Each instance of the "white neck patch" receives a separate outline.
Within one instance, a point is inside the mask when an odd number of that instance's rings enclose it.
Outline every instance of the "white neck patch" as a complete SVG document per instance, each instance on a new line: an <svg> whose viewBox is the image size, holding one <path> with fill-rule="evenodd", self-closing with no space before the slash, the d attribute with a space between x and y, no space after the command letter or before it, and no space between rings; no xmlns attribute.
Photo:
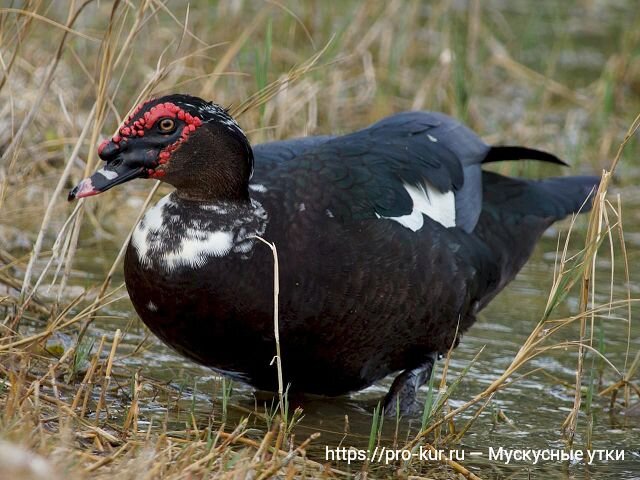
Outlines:
<svg viewBox="0 0 640 480"><path fill-rule="evenodd" d="M234 235L232 231L227 231L219 230L210 232L191 228L186 230L186 235L183 239L178 249L168 252L164 256L164 262L170 271L181 265L193 267L199 267L203 265L208 257L222 257L227 255L233 247L233 241Z"/></svg>
<svg viewBox="0 0 640 480"><path fill-rule="evenodd" d="M143 267L150 268L155 262L170 272L178 267L199 268L205 265L208 260L214 257L223 257L231 253L240 253L242 258L247 258L255 243L254 235L262 235L266 229L268 218L264 209L258 201L252 200L251 205L245 208L239 208L229 203L217 203L197 205L189 205L189 211L184 211L186 207L170 193L147 211L133 232L131 242Z"/></svg>
<svg viewBox="0 0 640 480"><path fill-rule="evenodd" d="M378 215L378 217L393 220L415 232L421 229L424 224L423 214L427 216L445 227L453 227L456 225L455 220L455 196L453 191L441 192L427 181L423 184L415 185L404 184L403 186L411 198L413 205L413 211L409 214L397 217L385 217Z"/></svg>

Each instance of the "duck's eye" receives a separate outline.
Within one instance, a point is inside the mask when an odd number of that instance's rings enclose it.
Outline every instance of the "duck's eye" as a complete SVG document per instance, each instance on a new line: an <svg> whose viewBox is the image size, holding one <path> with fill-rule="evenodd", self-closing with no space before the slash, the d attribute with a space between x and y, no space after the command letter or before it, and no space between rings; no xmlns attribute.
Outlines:
<svg viewBox="0 0 640 480"><path fill-rule="evenodd" d="M170 118L164 118L160 120L158 124L158 128L161 133L170 133L174 131L176 127L176 124L174 120Z"/></svg>

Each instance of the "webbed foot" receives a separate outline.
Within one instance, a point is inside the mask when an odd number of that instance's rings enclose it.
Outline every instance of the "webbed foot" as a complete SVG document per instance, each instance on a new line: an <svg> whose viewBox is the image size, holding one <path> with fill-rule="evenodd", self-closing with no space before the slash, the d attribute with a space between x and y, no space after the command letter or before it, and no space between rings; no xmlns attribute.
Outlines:
<svg viewBox="0 0 640 480"><path fill-rule="evenodd" d="M395 417L399 411L400 415L407 415L414 414L418 411L419 406L416 400L418 390L430 377L434 365L437 358L437 353L432 353L428 357L424 364L417 368L409 370L405 370L396 377L384 399L383 404L385 415L389 417Z"/></svg>

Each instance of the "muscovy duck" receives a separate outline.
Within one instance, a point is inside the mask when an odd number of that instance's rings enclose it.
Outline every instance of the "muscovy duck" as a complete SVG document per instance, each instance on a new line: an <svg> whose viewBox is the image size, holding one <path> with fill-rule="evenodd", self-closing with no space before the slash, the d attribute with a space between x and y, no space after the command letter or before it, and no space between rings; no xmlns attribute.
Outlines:
<svg viewBox="0 0 640 480"><path fill-rule="evenodd" d="M273 323L273 263L271 251L255 239L257 235L275 243L279 253L280 310L279 323L284 378L291 391L336 396L359 390L399 370L385 401L386 413L413 409L417 390L429 376L437 355L448 350L474 322L478 312L511 281L527 260L543 231L555 221L589 207L588 196L598 183L598 177L557 177L538 181L510 178L481 170L482 163L529 158L563 165L557 157L541 151L515 146L489 146L464 125L441 113L413 111L392 115L364 129L342 136L318 136L261 144L252 148L240 127L224 108L196 97L176 94L143 102L124 123L115 136L99 145L99 156L107 164L70 191L69 200L94 195L135 178L155 178L174 186L175 190L148 210L134 231L126 253L124 271L129 296L140 318L157 336L180 353L219 372L267 391L277 389L277 375L272 365L275 349Z"/></svg>

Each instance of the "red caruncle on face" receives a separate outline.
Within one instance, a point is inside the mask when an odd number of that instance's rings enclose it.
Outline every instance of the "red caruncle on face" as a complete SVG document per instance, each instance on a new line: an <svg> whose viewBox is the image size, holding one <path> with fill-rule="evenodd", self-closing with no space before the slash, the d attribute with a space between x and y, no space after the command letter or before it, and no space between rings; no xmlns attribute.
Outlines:
<svg viewBox="0 0 640 480"><path fill-rule="evenodd" d="M119 146L128 140L137 137L144 137L155 124L161 119L168 118L172 118L180 120L185 124L183 128L179 139L171 144L163 148L159 153L157 159L157 167L147 171L149 178L159 178L167 174L162 166L167 164L172 153L183 143L188 139L189 135L202 125L202 120L198 117L192 115L178 106L170 102L161 103L154 106L134 121L133 120L146 105L154 100L150 100L140 104L127 119L119 130L118 134L114 135L111 141ZM109 142L108 139L101 143L98 149L99 155Z"/></svg>

